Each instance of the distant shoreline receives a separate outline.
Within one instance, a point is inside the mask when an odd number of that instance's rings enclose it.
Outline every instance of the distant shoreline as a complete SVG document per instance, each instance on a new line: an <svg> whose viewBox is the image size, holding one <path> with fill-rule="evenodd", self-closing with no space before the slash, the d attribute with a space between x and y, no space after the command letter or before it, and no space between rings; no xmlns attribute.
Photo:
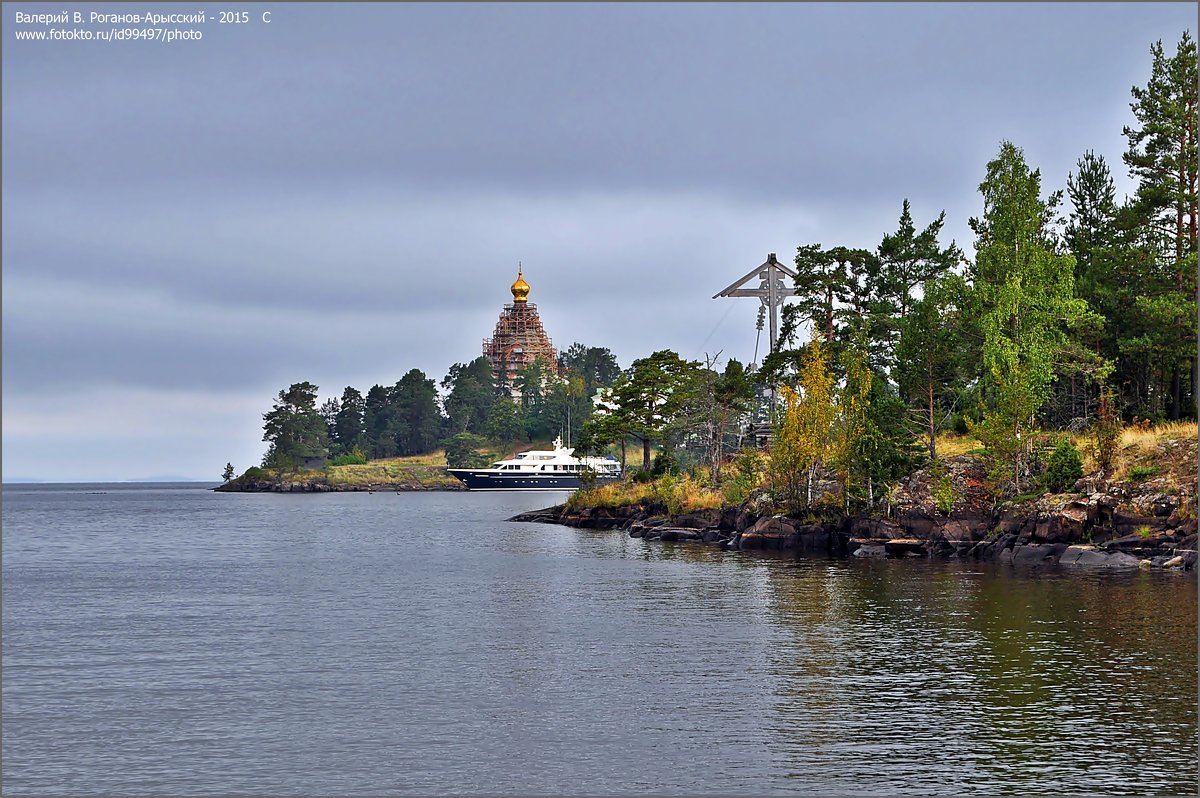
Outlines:
<svg viewBox="0 0 1200 798"><path fill-rule="evenodd" d="M206 486L216 486L222 484L219 480L202 480L180 479L157 480L153 479L133 480L84 480L62 481L20 479L0 482L0 487L61 486L90 485L168 485L172 484Z"/></svg>

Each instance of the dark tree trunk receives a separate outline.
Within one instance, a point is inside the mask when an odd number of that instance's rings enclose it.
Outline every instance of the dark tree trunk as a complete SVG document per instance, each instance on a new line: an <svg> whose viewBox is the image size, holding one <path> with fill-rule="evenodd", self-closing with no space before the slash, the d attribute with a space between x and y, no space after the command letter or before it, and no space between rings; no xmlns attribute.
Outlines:
<svg viewBox="0 0 1200 798"><path fill-rule="evenodd" d="M1197 404L1197 381L1200 380L1200 369L1198 369L1200 362L1194 355L1191 360L1191 368L1190 375L1191 383L1189 387L1189 401L1188 412L1191 417L1195 418L1200 417L1200 408Z"/></svg>
<svg viewBox="0 0 1200 798"><path fill-rule="evenodd" d="M832 345L833 339L833 306L832 308L833 298L832 289L827 289L826 296L826 342Z"/></svg>
<svg viewBox="0 0 1200 798"><path fill-rule="evenodd" d="M1172 367L1171 388L1171 406L1169 416L1170 420L1175 421L1180 419L1181 415L1181 389L1180 370L1177 364Z"/></svg>
<svg viewBox="0 0 1200 798"><path fill-rule="evenodd" d="M928 389L928 425L929 449L931 461L936 461L936 444L935 415L933 385L932 375L930 376L927 383Z"/></svg>

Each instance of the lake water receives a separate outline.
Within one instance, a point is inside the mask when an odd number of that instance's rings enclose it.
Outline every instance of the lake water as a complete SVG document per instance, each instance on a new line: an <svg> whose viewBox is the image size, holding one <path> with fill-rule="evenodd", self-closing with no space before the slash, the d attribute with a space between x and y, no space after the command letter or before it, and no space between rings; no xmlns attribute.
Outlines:
<svg viewBox="0 0 1200 798"><path fill-rule="evenodd" d="M562 501L563 493L216 494L193 485L6 486L3 495L3 793L12 794L781 793L1197 793L1197 584L1194 573L1080 574L971 563L803 560L631 539L622 533L503 521L515 513Z"/></svg>

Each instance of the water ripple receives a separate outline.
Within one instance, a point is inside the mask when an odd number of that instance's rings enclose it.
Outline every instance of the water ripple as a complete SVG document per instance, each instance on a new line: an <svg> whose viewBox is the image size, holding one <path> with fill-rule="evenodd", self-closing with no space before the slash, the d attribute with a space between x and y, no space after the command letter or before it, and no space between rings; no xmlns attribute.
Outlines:
<svg viewBox="0 0 1200 798"><path fill-rule="evenodd" d="M345 494L325 496L219 495L191 488L91 487L5 489L3 512L3 791L24 794L463 794L793 793L813 794L1196 793L1196 580L1174 574L1091 575L964 564L891 561L862 563L725 553L708 547L650 543L613 533L497 521L558 498L515 494Z"/></svg>

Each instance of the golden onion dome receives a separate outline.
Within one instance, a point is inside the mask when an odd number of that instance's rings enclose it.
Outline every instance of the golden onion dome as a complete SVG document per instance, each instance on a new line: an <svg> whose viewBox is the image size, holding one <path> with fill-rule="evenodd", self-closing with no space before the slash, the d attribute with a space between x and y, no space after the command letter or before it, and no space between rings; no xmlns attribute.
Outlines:
<svg viewBox="0 0 1200 798"><path fill-rule="evenodd" d="M530 291L530 287L528 283L524 281L521 268L519 265L519 271L517 280L512 284L511 289L515 302L526 302Z"/></svg>

